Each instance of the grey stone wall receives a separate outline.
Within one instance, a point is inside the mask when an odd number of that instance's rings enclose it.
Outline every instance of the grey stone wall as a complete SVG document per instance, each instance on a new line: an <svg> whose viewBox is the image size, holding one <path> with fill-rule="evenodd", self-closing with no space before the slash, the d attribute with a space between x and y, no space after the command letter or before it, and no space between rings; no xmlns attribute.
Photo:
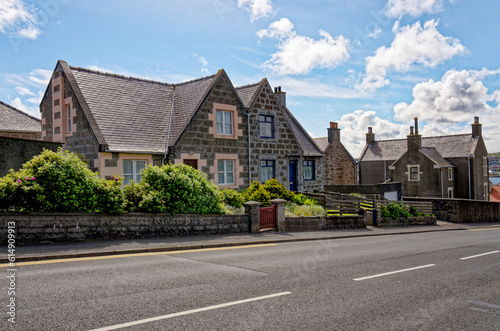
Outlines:
<svg viewBox="0 0 500 331"><path fill-rule="evenodd" d="M403 217L395 219L392 218L380 219L377 222L377 226L380 227L403 226L407 226L430 225L437 225L437 218L434 216L420 216L418 217L410 217L407 219Z"/></svg>
<svg viewBox="0 0 500 331"><path fill-rule="evenodd" d="M389 166L397 160L390 160L385 162L383 161L361 161L359 164L359 185L369 185L382 183L390 178L390 173ZM386 177L384 177L384 167L386 172ZM395 181L394 179L391 181Z"/></svg>
<svg viewBox="0 0 500 331"><path fill-rule="evenodd" d="M323 159L324 169L324 185L356 185L356 166L353 162L348 152L339 140L335 140L330 142L325 151L325 154ZM339 129L331 129L335 131Z"/></svg>
<svg viewBox="0 0 500 331"><path fill-rule="evenodd" d="M321 217L317 216L299 217L286 217L285 224L285 231L290 232L312 231L316 231L338 229L353 229L366 228L366 213L365 215L349 216L331 216Z"/></svg>
<svg viewBox="0 0 500 331"><path fill-rule="evenodd" d="M6 176L10 169L19 170L25 162L29 161L32 157L41 153L44 148L55 151L64 144L60 143L56 143L38 140L32 140L20 139L4 137L0 137L0 177Z"/></svg>
<svg viewBox="0 0 500 331"><path fill-rule="evenodd" d="M209 234L249 233L249 218L248 214L226 215L193 215L185 214L179 215L134 213L119 215L110 215L79 213L34 213L30 215L25 215L17 213L0 213L0 244L6 244L8 222L15 222L16 238L16 244L31 244L43 242L66 242L84 240L127 239Z"/></svg>

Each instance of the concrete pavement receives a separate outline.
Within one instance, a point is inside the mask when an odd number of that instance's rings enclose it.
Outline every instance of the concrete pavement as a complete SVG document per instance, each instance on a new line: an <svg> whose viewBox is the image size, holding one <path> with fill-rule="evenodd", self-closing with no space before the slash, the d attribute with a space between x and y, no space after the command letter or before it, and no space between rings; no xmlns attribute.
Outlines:
<svg viewBox="0 0 500 331"><path fill-rule="evenodd" d="M461 224L439 221L437 225L380 228L369 226L365 229L334 230L303 232L278 232L270 231L257 234L251 234L247 233L223 235L206 235L182 237L174 237L143 239L90 241L67 243L41 243L34 245L16 246L16 262L33 261L39 260L95 256L152 252L222 247L245 245L288 242L350 238L355 237L390 235L406 234L427 232L465 230L485 228L500 228L500 223L477 223ZM7 263L6 254L0 259L0 263Z"/></svg>

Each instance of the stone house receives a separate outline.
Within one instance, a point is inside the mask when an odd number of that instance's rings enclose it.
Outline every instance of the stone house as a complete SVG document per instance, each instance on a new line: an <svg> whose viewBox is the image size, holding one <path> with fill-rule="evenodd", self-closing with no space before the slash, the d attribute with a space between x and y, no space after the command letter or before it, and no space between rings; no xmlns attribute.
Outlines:
<svg viewBox="0 0 500 331"><path fill-rule="evenodd" d="M368 128L365 147L360 157L359 168L360 184L372 184L396 182L402 182L402 196L453 198L484 200L489 200L489 186L487 150L482 135L481 125L478 117L475 116L471 134L466 134L431 137L422 137L418 132L418 119L415 117L415 129L410 126L410 133L406 139L400 139L376 141L372 128Z"/></svg>
<svg viewBox="0 0 500 331"><path fill-rule="evenodd" d="M340 137L340 130L337 122L330 122L330 128L327 129L328 135L327 137L313 138L324 154L323 160L324 176L324 185L357 185L357 162L352 156L342 143Z"/></svg>
<svg viewBox="0 0 500 331"><path fill-rule="evenodd" d="M106 178L114 175L123 176L125 184L140 180L140 172L147 164L160 165L168 162L188 164L204 172L221 188L244 189L253 180L263 181L268 178L277 178L289 188L288 160L314 159L317 163L312 181L305 183L297 182L297 188L309 190L321 188L322 171L321 152L311 155L302 146L288 120L293 117L281 102L280 96L273 92L267 80L236 89L224 70L220 70L217 74L178 84L171 84L101 72L72 66L63 61L58 61L40 106L42 117L42 136L44 140L64 142L67 150L78 152L88 160L91 168L99 172L101 177Z"/></svg>
<svg viewBox="0 0 500 331"><path fill-rule="evenodd" d="M18 109L0 101L0 136L5 137L27 139L40 139L41 135L41 120L29 115Z"/></svg>

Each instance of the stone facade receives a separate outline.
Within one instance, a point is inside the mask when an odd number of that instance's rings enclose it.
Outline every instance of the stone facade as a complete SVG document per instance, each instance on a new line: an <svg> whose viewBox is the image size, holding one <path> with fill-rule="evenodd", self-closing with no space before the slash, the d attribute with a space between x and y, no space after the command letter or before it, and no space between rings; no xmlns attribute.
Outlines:
<svg viewBox="0 0 500 331"><path fill-rule="evenodd" d="M362 215L356 216L335 216L317 217L313 216L305 217L286 217L285 231L290 232L315 231L339 229L355 229L366 228L366 214Z"/></svg>
<svg viewBox="0 0 500 331"><path fill-rule="evenodd" d="M242 189L248 186L248 139L248 128L246 124L246 113L231 82L225 73L222 73L184 131L173 147L172 152L169 156L169 160L173 163L180 163L187 159L198 159L198 170L206 173L217 185L217 160L233 160L235 167L234 185L218 185L222 188L231 188ZM226 137L213 134L216 129L216 124L213 116L219 105L234 106L234 135Z"/></svg>
<svg viewBox="0 0 500 331"><path fill-rule="evenodd" d="M421 216L417 217L412 217L406 218L402 217L395 219L390 218L380 219L377 222L377 226L380 227L406 226L410 226L433 225L437 225L437 218L434 216Z"/></svg>
<svg viewBox="0 0 500 331"><path fill-rule="evenodd" d="M99 159L99 145L76 97L62 69L57 69L54 73L47 89L48 92L42 100L40 107L42 120L42 136L43 140L60 142L64 143L64 149L69 151L78 153L84 156L89 162L89 166L94 170L98 170L97 160ZM69 134L65 125L62 130L59 126L55 126L56 117L62 118L61 124L68 120L66 113L62 110L55 112L54 107L55 101L59 100L59 104L61 104L61 99L65 99L62 105L70 105L72 113L71 122L74 128ZM59 127L60 132L58 140L55 133L57 127ZM54 100L56 94L58 98ZM53 84L57 81L56 85Z"/></svg>

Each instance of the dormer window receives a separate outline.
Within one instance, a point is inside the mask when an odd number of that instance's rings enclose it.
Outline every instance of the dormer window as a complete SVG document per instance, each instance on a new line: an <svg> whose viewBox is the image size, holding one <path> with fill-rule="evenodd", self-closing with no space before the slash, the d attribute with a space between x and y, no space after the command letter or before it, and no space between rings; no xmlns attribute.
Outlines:
<svg viewBox="0 0 500 331"><path fill-rule="evenodd" d="M408 165L408 181L420 181L420 166L418 165Z"/></svg>

